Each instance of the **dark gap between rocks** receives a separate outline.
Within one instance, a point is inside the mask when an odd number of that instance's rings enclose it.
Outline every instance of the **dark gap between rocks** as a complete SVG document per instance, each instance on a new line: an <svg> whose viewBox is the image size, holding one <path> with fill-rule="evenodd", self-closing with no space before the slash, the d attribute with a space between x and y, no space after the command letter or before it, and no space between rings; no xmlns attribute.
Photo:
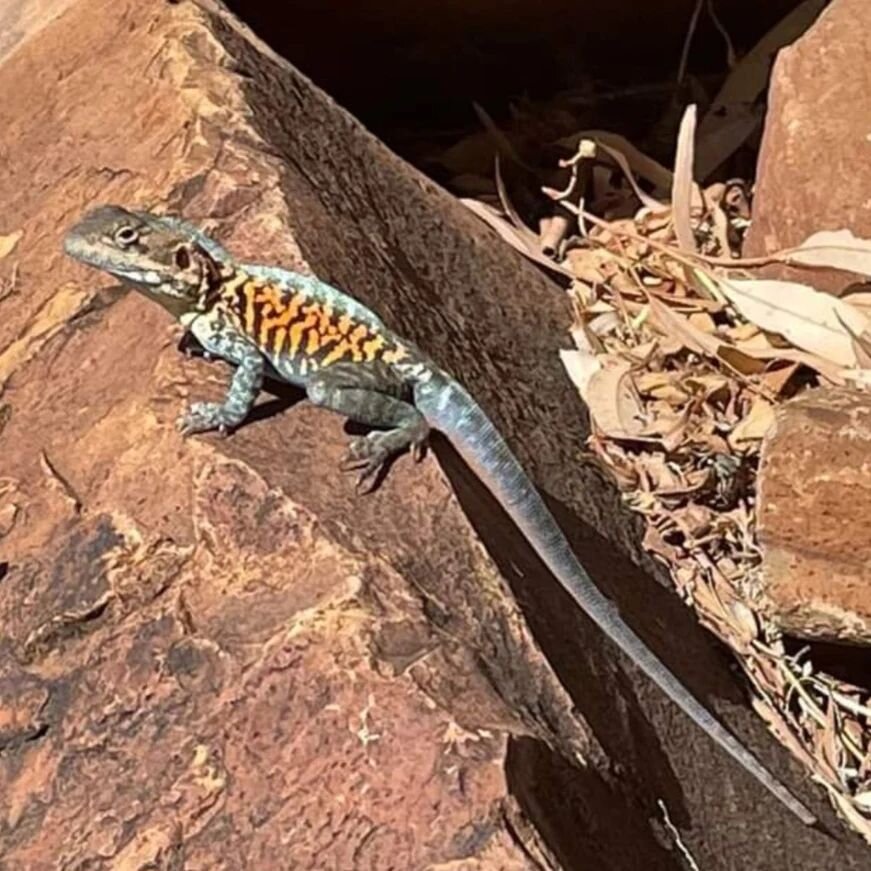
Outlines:
<svg viewBox="0 0 871 871"><path fill-rule="evenodd" d="M573 112L589 126L623 133L638 145L659 121L671 97L681 53L696 0L650 3L645 0L540 0L536 3L450 0L426 0L409 6L378 0L353 4L298 0L289 16L283 3L230 1L226 4L259 35L402 156L437 179L438 171L425 157L432 147L443 148L482 128L471 105L477 101L498 123L508 123L511 105L524 98L538 105L564 91L576 92ZM714 7L739 56L749 50L780 19L799 4L797 0L720 0ZM725 41L705 12L699 18L686 66L712 97L727 71ZM648 149L668 164L672 158L670 137Z"/></svg>

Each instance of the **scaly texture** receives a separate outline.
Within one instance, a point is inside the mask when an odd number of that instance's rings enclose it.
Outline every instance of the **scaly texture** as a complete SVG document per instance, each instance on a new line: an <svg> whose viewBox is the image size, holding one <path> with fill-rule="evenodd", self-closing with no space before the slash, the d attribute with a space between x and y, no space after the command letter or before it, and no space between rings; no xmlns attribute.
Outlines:
<svg viewBox="0 0 871 871"><path fill-rule="evenodd" d="M611 602L595 587L524 470L488 417L463 387L411 344L392 333L376 315L354 299L319 280L277 268L236 262L224 248L187 222L106 205L89 213L66 234L65 250L77 260L110 273L166 307L186 326L207 352L237 365L223 403L194 403L177 422L184 434L216 429L227 431L244 422L256 398L267 366L286 382L304 387L311 401L367 425L381 428L351 442L347 463L361 469L359 485L373 480L392 456L408 447L419 453L432 426L443 433L497 498L555 576L590 617L702 729L807 825L817 822L813 814L781 785L683 686L618 615Z"/></svg>

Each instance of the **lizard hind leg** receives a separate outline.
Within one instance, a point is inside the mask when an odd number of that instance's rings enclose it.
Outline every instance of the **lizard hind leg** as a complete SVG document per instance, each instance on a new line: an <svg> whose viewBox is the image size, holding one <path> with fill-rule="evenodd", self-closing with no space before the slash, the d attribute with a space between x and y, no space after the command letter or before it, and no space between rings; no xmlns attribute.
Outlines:
<svg viewBox="0 0 871 871"><path fill-rule="evenodd" d="M342 377L338 371L334 375L327 370L311 378L307 388L308 398L315 404L335 411L356 422L369 426L383 428L353 439L343 461L343 468L360 472L356 488L365 492L373 488L378 479L378 474L393 457L407 449L411 449L416 459L421 457L429 432L429 426L423 415L409 402L367 384L357 377Z"/></svg>

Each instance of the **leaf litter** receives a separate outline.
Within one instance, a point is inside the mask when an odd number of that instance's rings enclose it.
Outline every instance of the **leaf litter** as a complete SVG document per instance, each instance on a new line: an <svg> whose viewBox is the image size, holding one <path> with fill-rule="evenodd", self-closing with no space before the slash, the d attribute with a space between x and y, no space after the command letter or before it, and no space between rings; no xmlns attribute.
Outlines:
<svg viewBox="0 0 871 871"><path fill-rule="evenodd" d="M611 474L626 503L645 519L643 546L669 569L676 590L710 630L734 651L754 689L753 708L827 792L843 819L871 843L871 687L852 686L814 667L807 650L790 653L780 631L757 607L752 595L763 559L756 535L756 481L761 445L782 402L815 385L832 384L871 390L871 292L861 283L835 298L814 289L814 271L822 267L871 278L871 242L842 229L816 232L797 247L758 258L740 258L743 238L751 218L749 185L742 179L700 183L719 162L717 127L732 124L726 135L733 151L735 127L757 128L759 118L743 123L744 95L764 89L768 68L752 58L737 65L696 129L696 105L684 108L672 171L617 133L592 128L551 139L556 158L549 167L522 163L510 137L476 106L499 156L491 181L476 175L475 194L461 200L524 256L570 281L569 294L575 315L570 332L573 348L560 351L561 362L591 413L590 448ZM551 212L527 222L505 173L510 168L537 179L539 199L550 203ZM806 282L753 278L753 268L774 262L805 270ZM788 41L799 22L817 9L820 0L807 0L799 15L765 37L769 42Z"/></svg>

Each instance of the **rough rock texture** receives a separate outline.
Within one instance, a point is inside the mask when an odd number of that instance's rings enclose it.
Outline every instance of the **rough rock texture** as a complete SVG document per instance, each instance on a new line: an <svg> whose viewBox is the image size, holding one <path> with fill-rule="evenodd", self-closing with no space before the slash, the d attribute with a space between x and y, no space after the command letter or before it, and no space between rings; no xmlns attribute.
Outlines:
<svg viewBox="0 0 871 871"><path fill-rule="evenodd" d="M797 244L816 231L847 228L857 235L871 239L871 97L866 72L871 62L871 5L865 0L833 0L803 37L779 53L773 68L765 128L757 170L757 185L752 224L744 252L753 257ZM837 294L857 278L842 272L795 270L773 265L766 268L769 276L809 282L819 289Z"/></svg>
<svg viewBox="0 0 871 871"><path fill-rule="evenodd" d="M4 130L0 199L0 533L0 853L6 868L513 868L680 869L682 861L658 822L660 798L702 868L778 869L787 850L793 869L867 867L867 850L849 833L837 840L801 826L718 751L590 627L444 443L421 466L399 461L379 492L362 501L335 468L346 440L342 421L278 387L234 437L181 440L171 426L186 397L216 397L227 381L226 366L185 359L175 348L179 333L162 310L62 257L61 233L84 209L102 201L168 207L206 225L239 256L310 269L355 293L462 376L500 425L548 496L596 580L670 665L796 791L802 774L750 711L722 653L675 598L620 553L639 555L637 531L613 494L581 459L581 407L557 360L569 314L557 287L499 242L458 204L397 159L316 88L227 19L191 4L137 0L78 0L59 20L19 45L0 68L0 129ZM804 796L837 831L821 795L807 787Z"/></svg>
<svg viewBox="0 0 871 871"><path fill-rule="evenodd" d="M871 642L871 537L868 529L871 507L871 398L845 389L828 389L811 392L777 409L776 423L763 444L758 503L759 537L764 550L760 592L772 617L787 632L805 637L839 641Z"/></svg>
<svg viewBox="0 0 871 871"><path fill-rule="evenodd" d="M0 4L0 60L12 52L21 41L33 36L38 31L60 15L74 0L14 0Z"/></svg>

